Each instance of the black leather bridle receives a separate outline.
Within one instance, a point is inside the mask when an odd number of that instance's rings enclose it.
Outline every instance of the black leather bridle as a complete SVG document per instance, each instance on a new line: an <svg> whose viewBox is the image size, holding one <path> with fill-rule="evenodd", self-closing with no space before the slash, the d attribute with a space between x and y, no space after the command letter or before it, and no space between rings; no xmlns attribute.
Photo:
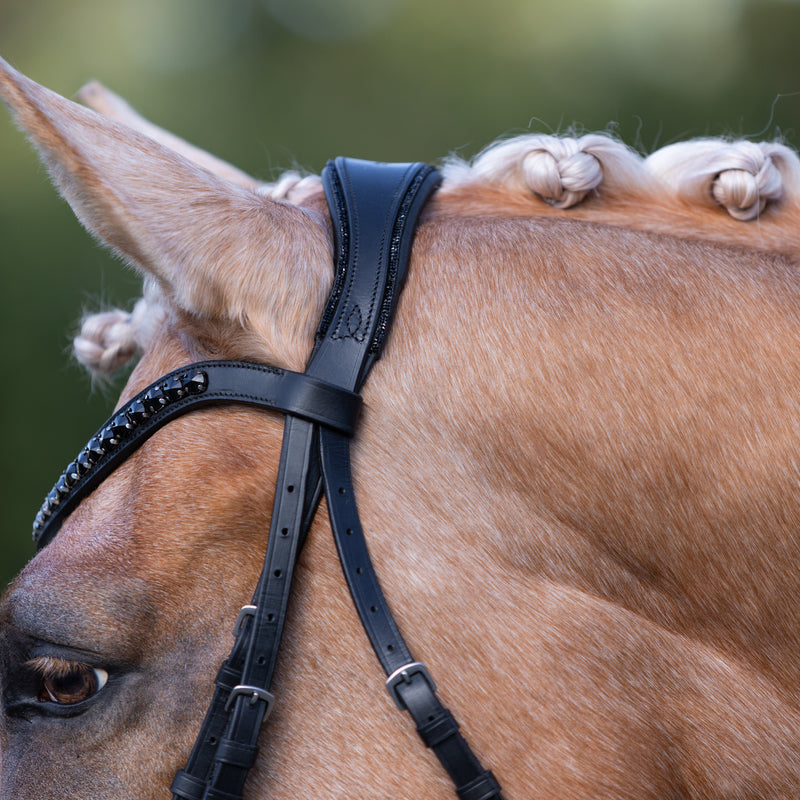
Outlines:
<svg viewBox="0 0 800 800"><path fill-rule="evenodd" d="M282 411L286 417L273 511L263 571L250 605L243 608L235 625L235 645L217 675L214 695L185 768L179 771L172 784L173 800L239 800L256 754L259 731L274 702L270 688L286 614L295 562L324 490L338 552L354 603L387 679L386 687L400 709L409 711L425 744L434 751L454 782L460 800L503 800L499 784L490 771L484 769L459 731L458 723L437 697L435 684L425 666L413 658L389 610L370 560L355 501L348 442L355 429L361 404L360 391L373 364L380 357L405 277L417 220L425 202L441 181L437 172L425 164L384 164L339 158L324 169L323 182L333 224L336 250L334 282L305 374L245 362L199 362L171 372L147 387L108 420L65 471L37 515L33 534L39 548L46 547L76 505L149 436L175 417L204 406L236 403Z"/></svg>

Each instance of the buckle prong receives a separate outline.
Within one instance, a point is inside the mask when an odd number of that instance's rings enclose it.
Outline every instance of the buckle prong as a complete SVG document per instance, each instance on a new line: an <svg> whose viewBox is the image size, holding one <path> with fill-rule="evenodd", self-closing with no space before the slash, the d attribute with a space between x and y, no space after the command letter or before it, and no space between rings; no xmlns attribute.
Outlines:
<svg viewBox="0 0 800 800"><path fill-rule="evenodd" d="M250 695L250 705L255 705L256 702L261 701L266 702L266 708L263 716L265 720L270 714L275 701L275 696L263 688L250 685L237 685L232 690L224 708L228 711L238 695Z"/></svg>
<svg viewBox="0 0 800 800"><path fill-rule="evenodd" d="M410 682L414 675L419 674L424 678L433 692L436 692L437 687L428 670L421 662L412 662L402 666L393 672L388 678L385 685L388 692L393 699L400 710L406 710L406 705L402 700L397 689L399 685L406 682Z"/></svg>
<svg viewBox="0 0 800 800"><path fill-rule="evenodd" d="M236 637L240 634L242 627L246 618L254 616L257 610L256 605L244 605L241 609L238 615L233 631L233 636Z"/></svg>

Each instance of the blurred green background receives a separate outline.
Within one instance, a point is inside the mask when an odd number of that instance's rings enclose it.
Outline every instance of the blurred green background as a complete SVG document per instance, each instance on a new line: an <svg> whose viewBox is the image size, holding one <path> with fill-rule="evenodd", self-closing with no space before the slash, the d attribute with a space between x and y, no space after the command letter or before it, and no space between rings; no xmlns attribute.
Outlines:
<svg viewBox="0 0 800 800"><path fill-rule="evenodd" d="M452 151L471 156L496 137L528 131L612 130L629 144L644 151L690 136L723 135L784 139L800 145L800 1L783 0L357 0L0 0L0 54L34 79L68 96L93 77L119 92L150 119L262 178L272 178L278 169L299 165L318 172L330 156L349 155L386 160L436 160ZM56 195L38 161L6 113L0 112L0 251L4 287L0 293L4 384L0 394L2 517L0 521L0 589L33 553L29 523L56 476L110 412L119 385L99 391L69 356L70 337L83 310L130 303L138 294L138 280L93 243Z"/></svg>

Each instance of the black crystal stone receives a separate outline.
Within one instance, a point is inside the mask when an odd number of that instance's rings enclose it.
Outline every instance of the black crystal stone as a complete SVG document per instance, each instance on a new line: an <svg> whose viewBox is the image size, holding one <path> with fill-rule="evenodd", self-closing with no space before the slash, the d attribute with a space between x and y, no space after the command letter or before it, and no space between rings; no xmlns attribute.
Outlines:
<svg viewBox="0 0 800 800"><path fill-rule="evenodd" d="M182 398L185 394L185 390L179 376L173 376L166 381L161 385L165 398L168 403L174 402Z"/></svg>
<svg viewBox="0 0 800 800"><path fill-rule="evenodd" d="M64 473L64 477L67 484L70 488L76 484L81 474L80 468L76 460L69 464Z"/></svg>
<svg viewBox="0 0 800 800"><path fill-rule="evenodd" d="M77 469L78 476L81 477L89 471L92 465L91 458L87 450L84 449L78 456L75 462Z"/></svg>
<svg viewBox="0 0 800 800"><path fill-rule="evenodd" d="M62 475L59 479L56 485L55 490L61 499L67 496L70 492L70 487L67 481L66 475Z"/></svg>
<svg viewBox="0 0 800 800"><path fill-rule="evenodd" d="M148 390L142 399L143 404L148 413L153 414L167 404L160 387L154 387Z"/></svg>
<svg viewBox="0 0 800 800"><path fill-rule="evenodd" d="M91 466L92 465L98 462L105 453L105 449L98 435L96 435L88 442L84 451Z"/></svg>
<svg viewBox="0 0 800 800"><path fill-rule="evenodd" d="M109 427L113 435L117 439L124 439L132 429L132 424L128 418L123 412L115 416L110 422Z"/></svg>
<svg viewBox="0 0 800 800"><path fill-rule="evenodd" d="M185 388L188 394L193 395L201 394L206 390L208 383L207 375L203 371L198 371L185 378L184 383Z"/></svg>
<svg viewBox="0 0 800 800"><path fill-rule="evenodd" d="M110 426L106 426L100 433L98 438L104 453L118 444L118 440Z"/></svg>
<svg viewBox="0 0 800 800"><path fill-rule="evenodd" d="M132 426L138 425L149 417L149 413L143 402L141 400L133 401L126 410L126 415Z"/></svg>
<svg viewBox="0 0 800 800"><path fill-rule="evenodd" d="M53 509L57 507L60 502L60 498L58 494L56 489L54 487L48 495L46 501L48 509L52 514Z"/></svg>

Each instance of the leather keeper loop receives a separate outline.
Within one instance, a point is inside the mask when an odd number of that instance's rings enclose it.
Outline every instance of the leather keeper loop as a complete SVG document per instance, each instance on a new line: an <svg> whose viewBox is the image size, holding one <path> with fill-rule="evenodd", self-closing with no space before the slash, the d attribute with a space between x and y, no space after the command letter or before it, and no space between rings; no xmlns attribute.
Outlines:
<svg viewBox="0 0 800 800"><path fill-rule="evenodd" d="M460 800L490 800L501 797L501 787L491 771L487 770L474 780L462 787L457 788L457 794Z"/></svg>
<svg viewBox="0 0 800 800"><path fill-rule="evenodd" d="M429 748L434 748L447 739L455 735L459 729L459 725L451 713L443 707L441 711L433 720L426 722L416 728L425 745Z"/></svg>
<svg viewBox="0 0 800 800"><path fill-rule="evenodd" d="M212 788L209 788L204 796L203 800L242 800L242 795L229 793Z"/></svg>
<svg viewBox="0 0 800 800"><path fill-rule="evenodd" d="M246 769L250 769L256 759L258 752L258 747L253 745L243 744L231 739L225 738L220 741L215 756L216 761Z"/></svg>
<svg viewBox="0 0 800 800"><path fill-rule="evenodd" d="M206 787L206 782L190 775L183 770L179 770L176 775L170 787L170 791L175 795L186 800L203 800Z"/></svg>
<svg viewBox="0 0 800 800"><path fill-rule="evenodd" d="M229 666L226 660L220 668L215 679L215 685L221 689L231 691L236 685L240 683L241 671L237 671Z"/></svg>

